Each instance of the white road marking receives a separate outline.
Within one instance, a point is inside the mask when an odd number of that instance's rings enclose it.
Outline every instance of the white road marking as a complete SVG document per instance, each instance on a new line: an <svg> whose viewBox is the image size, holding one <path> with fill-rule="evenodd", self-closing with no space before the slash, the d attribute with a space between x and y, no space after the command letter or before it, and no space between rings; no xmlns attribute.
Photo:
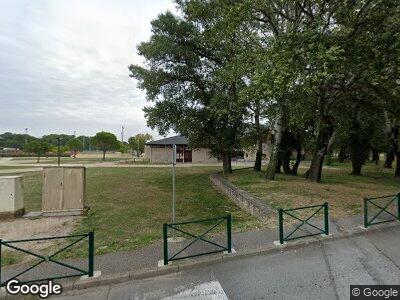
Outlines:
<svg viewBox="0 0 400 300"><path fill-rule="evenodd" d="M182 300L186 299L205 300L229 300L223 289L221 285L218 281L210 281L212 282L203 283L190 288L168 297L162 299L166 300L170 300L177 299Z"/></svg>

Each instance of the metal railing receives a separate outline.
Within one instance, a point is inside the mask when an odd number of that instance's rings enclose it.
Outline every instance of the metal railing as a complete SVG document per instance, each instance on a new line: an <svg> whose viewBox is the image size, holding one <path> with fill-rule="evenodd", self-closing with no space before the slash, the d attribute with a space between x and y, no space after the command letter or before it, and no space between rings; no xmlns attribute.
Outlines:
<svg viewBox="0 0 400 300"><path fill-rule="evenodd" d="M399 194L386 196L371 198L364 198L364 227L367 228L372 225L373 225L400 220L400 192ZM378 209L378 211L373 215L370 214L370 210L368 208L369 204ZM378 217L383 215L381 214L392 217L391 218L378 221ZM393 204L394 212L389 209Z"/></svg>
<svg viewBox="0 0 400 300"><path fill-rule="evenodd" d="M289 209L278 209L279 223L279 240L280 244L284 244L285 241L293 240L306 237L309 237L322 234L329 235L329 220L328 203L323 203L325 204L319 205L306 206L297 208ZM294 228L291 232L286 235L284 233L284 215L287 215L301 222L299 225ZM324 216L324 228L320 228L314 224L308 223L312 218L323 210ZM294 234L300 230L305 224L317 230L317 233L312 233L299 236L294 236ZM304 210L308 209L315 209L315 211L309 216L303 219L293 213L295 211Z"/></svg>
<svg viewBox="0 0 400 300"><path fill-rule="evenodd" d="M85 234L52 237L5 241L0 239L0 287L6 286L9 281L14 280L18 280L21 284L25 284L67 278L85 275L92 277L94 270L94 232L90 232ZM36 263L15 275L9 278L3 282L1 277L2 273L2 266L1 253L3 247L11 248L15 251L24 253L39 259ZM84 270L77 267L55 259L55 256L68 249L86 238L88 242L88 269ZM54 240L63 239L68 239L71 238L78 238L61 249L48 256L46 256L27 250L15 245L16 244L27 242L33 242ZM77 273L71 275L47 277L46 276L36 279L27 281L19 280L19 277L37 267L45 262L50 262L70 270L76 271Z"/></svg>
<svg viewBox="0 0 400 300"><path fill-rule="evenodd" d="M223 217L193 221L169 224L163 224L163 235L164 255L163 262L164 260L164 265L168 265L168 262L188 258L221 252L226 251L231 253L232 249L232 233L231 235L232 226L231 215ZM188 244L184 247L171 256L169 256L168 245L168 228L183 234L190 237L194 239ZM223 222L226 221L226 227L227 243L225 247L225 245L221 245L214 241L205 238L205 236L213 230ZM213 246L217 248L216 250L208 251L191 255L178 256L186 250L192 246L199 241L201 241L205 243ZM192 224L208 223L211 222L216 222L210 227L206 231L199 235L177 228L181 226Z"/></svg>

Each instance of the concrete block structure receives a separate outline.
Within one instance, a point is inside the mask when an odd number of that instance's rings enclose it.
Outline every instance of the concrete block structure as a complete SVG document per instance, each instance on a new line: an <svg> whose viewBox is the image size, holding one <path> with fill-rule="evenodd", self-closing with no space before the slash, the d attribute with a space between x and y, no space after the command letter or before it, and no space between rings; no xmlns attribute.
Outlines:
<svg viewBox="0 0 400 300"><path fill-rule="evenodd" d="M42 216L77 215L82 214L86 208L85 200L86 184L86 168L81 166L65 166L61 167L45 167L43 171L42 209Z"/></svg>
<svg viewBox="0 0 400 300"><path fill-rule="evenodd" d="M23 215L24 213L23 184L23 176L0 176L0 219L8 218L19 217Z"/></svg>

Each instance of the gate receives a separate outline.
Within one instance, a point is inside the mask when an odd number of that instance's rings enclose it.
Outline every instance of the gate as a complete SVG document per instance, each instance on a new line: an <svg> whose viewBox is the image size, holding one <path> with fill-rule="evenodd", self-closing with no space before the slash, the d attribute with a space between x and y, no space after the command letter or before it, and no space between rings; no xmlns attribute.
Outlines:
<svg viewBox="0 0 400 300"><path fill-rule="evenodd" d="M325 203L321 205L306 206L297 208L289 209L279 209L278 214L279 212L279 240L280 244L284 244L285 241L293 240L301 238L313 236L322 234L329 235L329 226L328 207L328 203ZM287 215L301 222L300 225L296 226L291 232L286 235L284 233L284 215ZM309 223L310 220L323 210L324 217L324 228L320 228L313 224ZM312 233L299 236L294 236L294 234L300 230L305 224L317 230L317 233ZM308 209L314 209L313 213L309 216L303 219L295 214L296 211L305 210Z"/></svg>
<svg viewBox="0 0 400 300"><path fill-rule="evenodd" d="M372 225L373 225L400 220L400 192L399 194L372 198L364 198L364 227L367 228ZM378 220L379 216L383 216L390 217L382 220ZM377 209L377 212L373 213L371 212L371 208Z"/></svg>
<svg viewBox="0 0 400 300"><path fill-rule="evenodd" d="M72 235L64 236L52 237L17 240L12 240L8 241L0 240L0 287L6 286L9 281L13 280L17 280L22 284L60 279L86 275L92 278L94 267L94 232L90 232L87 234ZM30 255L39 259L40 260L36 263L4 281L1 280L2 270L1 250L5 247ZM82 269L60 261L54 258L57 255L68 249L88 237L88 266L87 270ZM77 239L61 249L55 252L49 256L45 256L22 248L20 246L14 245L26 242L33 242L66 239L70 238ZM24 281L17 279L45 262L50 262L67 269L75 271L75 274L70 275L49 277L46 276L33 280Z"/></svg>
<svg viewBox="0 0 400 300"><path fill-rule="evenodd" d="M231 253L232 249L231 225L232 225L231 219L231 215L228 216L210 219L201 220L169 224L163 224L163 234L164 256L164 265L168 265L168 262L182 259L195 257L204 255L226 251ZM168 241L168 228L183 234L190 237L194 239L189 243L181 249L171 256L169 256ZM214 229L225 221L226 221L226 226L227 244L225 245L218 244L218 243L205 238L205 236L209 233ZM194 245L197 241L201 241L206 244L211 245L218 249L210 251L205 251L197 254L180 256L183 252ZM203 234L198 235L182 229L178 227L193 224L209 223L213 222L212 226L202 233Z"/></svg>

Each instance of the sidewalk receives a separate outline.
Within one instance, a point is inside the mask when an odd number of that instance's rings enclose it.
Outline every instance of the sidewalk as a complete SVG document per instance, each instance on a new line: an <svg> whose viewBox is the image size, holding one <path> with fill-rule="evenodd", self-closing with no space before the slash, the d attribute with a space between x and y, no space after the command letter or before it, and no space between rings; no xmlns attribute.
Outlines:
<svg viewBox="0 0 400 300"><path fill-rule="evenodd" d="M163 259L163 246L162 242L157 242L151 245L132 252L117 253L113 253L97 256L95 258L95 270L101 270L102 277L118 273L135 272L145 272L149 270L162 270L166 267L158 267L159 261ZM278 229L265 229L260 230L237 233L232 234L233 247L236 252L235 256L245 253L258 252L271 249L283 250L286 247L275 246L274 241L278 240ZM368 232L359 227L362 223L362 216L333 221L335 220L330 220L330 232L333 237L363 231ZM50 274L47 276L60 275L70 275L74 272L49 262L45 262L31 271L19 279L26 280L36 279L45 274ZM198 253L202 251L212 251L218 248L200 241L198 241L181 254L183 255L190 255ZM215 254L186 259L171 263L173 267L181 264L188 264L218 259L222 258L221 254ZM29 267L25 265L3 267L2 274L2 281L6 280L11 276ZM186 245L193 240L183 240L185 241L174 243L169 243L169 251L170 257ZM307 238L289 242L288 245L303 244L328 238L318 236L311 238ZM71 260L66 260L68 263L81 268L87 269L87 259L75 259ZM226 244L226 235L220 235L209 238L223 245ZM322 219L312 223L319 226L322 226ZM65 281L69 283L78 280L75 278ZM310 233L314 232L304 231L300 234Z"/></svg>
<svg viewBox="0 0 400 300"><path fill-rule="evenodd" d="M66 291L60 296L51 298L66 300L83 299L90 300L145 299L149 300L168 299L278 299L321 299L346 300L350 298L351 290L349 285L400 285L400 225L378 226L370 230L364 230L360 233L338 238L341 234L316 242L302 243L295 246L289 245L274 251L264 252L253 255L227 256L220 260L196 265L179 265L178 270L165 276L153 276L147 279L139 278L134 276L119 282L103 280L96 285L88 286L76 285L74 290Z"/></svg>

